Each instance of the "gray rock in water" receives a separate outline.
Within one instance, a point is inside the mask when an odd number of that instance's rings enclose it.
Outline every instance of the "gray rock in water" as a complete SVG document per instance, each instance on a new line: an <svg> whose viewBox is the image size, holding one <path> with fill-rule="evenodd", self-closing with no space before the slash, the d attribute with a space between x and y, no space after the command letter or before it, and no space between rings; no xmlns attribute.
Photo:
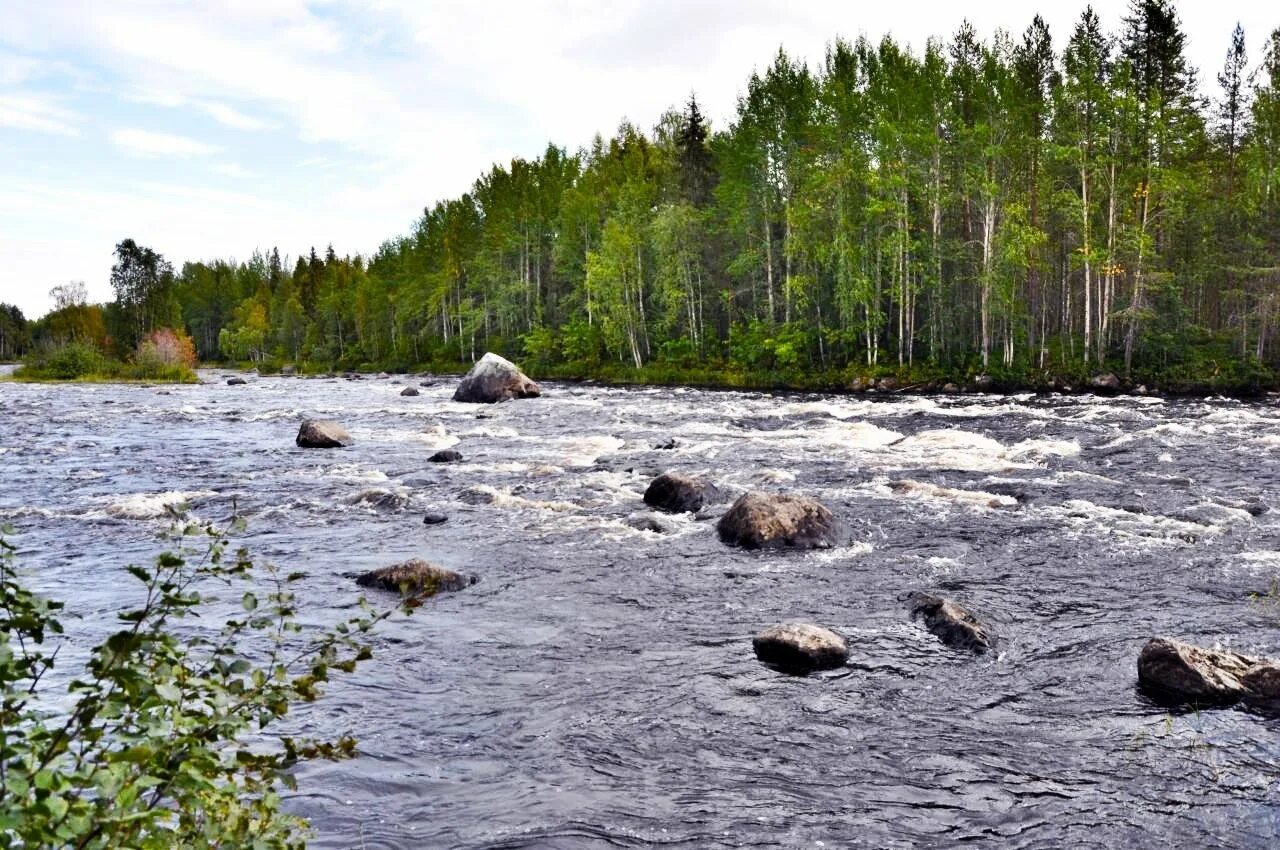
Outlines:
<svg viewBox="0 0 1280 850"><path fill-rule="evenodd" d="M953 648L969 650L978 653L984 653L993 647L994 639L984 624L968 610L951 600L930 594L917 593L911 596L911 617L922 619L926 628L943 643Z"/></svg>
<svg viewBox="0 0 1280 850"><path fill-rule="evenodd" d="M807 623L787 623L768 627L753 638L753 645L756 656L762 662L789 673L806 673L814 670L838 667L844 664L849 653L845 639L827 628Z"/></svg>
<svg viewBox="0 0 1280 850"><path fill-rule="evenodd" d="M329 420L314 420L308 419L303 422L296 438L296 445L300 447L315 448L333 448L350 446L353 442L352 438L343 426L336 422Z"/></svg>
<svg viewBox="0 0 1280 850"><path fill-rule="evenodd" d="M663 524L653 517L641 515L627 519L626 524L631 528L642 531L648 531L660 534L666 533L667 529Z"/></svg>
<svg viewBox="0 0 1280 850"><path fill-rule="evenodd" d="M960 392L960 388L956 383L948 382L942 386L942 392L949 394L956 394Z"/></svg>
<svg viewBox="0 0 1280 850"><path fill-rule="evenodd" d="M395 511L405 507L409 501L409 496L404 493L378 488L373 488L361 492L348 500L351 505L363 505L380 510Z"/></svg>
<svg viewBox="0 0 1280 850"><path fill-rule="evenodd" d="M436 525L444 523L449 519L445 514L432 512L434 513L427 513L422 520L425 525Z"/></svg>
<svg viewBox="0 0 1280 850"><path fill-rule="evenodd" d="M444 463L459 462L464 459L461 453L452 449L439 450L431 456L428 461L434 463Z"/></svg>
<svg viewBox="0 0 1280 850"><path fill-rule="evenodd" d="M420 559L413 559L402 563L371 571L358 577L355 582L360 586L401 592L404 596L423 599L441 592L459 591L476 582L475 577L465 577L453 571L436 566Z"/></svg>
<svg viewBox="0 0 1280 850"><path fill-rule="evenodd" d="M509 361L493 353L486 353L472 368L459 384L453 396L454 401L473 403L493 403L519 398L539 397L540 388Z"/></svg>
<svg viewBox="0 0 1280 850"><path fill-rule="evenodd" d="M1249 668L1240 678L1241 683L1245 690L1245 700L1252 706L1272 712L1280 712L1280 662L1269 660L1262 660Z"/></svg>
<svg viewBox="0 0 1280 850"><path fill-rule="evenodd" d="M406 387L400 391L400 395L406 397L419 396L420 394L419 390L413 387Z"/></svg>
<svg viewBox="0 0 1280 850"><path fill-rule="evenodd" d="M742 495L719 521L717 527L720 539L725 543L751 549L788 547L799 548L829 548L837 545L840 531L838 522L827 508L814 500L785 494L774 494L752 491Z"/></svg>
<svg viewBox="0 0 1280 850"><path fill-rule="evenodd" d="M1159 696L1181 703L1202 704L1225 704L1233 702L1245 695L1246 688L1240 679L1257 663L1256 659L1227 650L1211 650L1171 638L1153 637L1142 649L1138 659L1138 677L1141 685Z"/></svg>
<svg viewBox="0 0 1280 850"><path fill-rule="evenodd" d="M1108 372L1093 377L1090 381L1090 386L1096 391L1107 393L1113 393L1119 391L1121 387L1121 380L1113 373Z"/></svg>
<svg viewBox="0 0 1280 850"><path fill-rule="evenodd" d="M657 443L652 446L652 450L674 450L679 444L675 438L669 438L665 440Z"/></svg>
<svg viewBox="0 0 1280 850"><path fill-rule="evenodd" d="M847 387L850 392L861 393L866 391L874 385L874 380L869 380L860 376L857 376L851 380Z"/></svg>
<svg viewBox="0 0 1280 850"><path fill-rule="evenodd" d="M673 472L664 472L650 483L643 496L644 502L652 507L674 513L690 512L695 513L702 509L705 504L715 501L719 494L717 489L712 485L695 477Z"/></svg>
<svg viewBox="0 0 1280 850"><path fill-rule="evenodd" d="M227 385L233 386L238 385L244 385L248 383L244 378L238 377L233 377L226 381Z"/></svg>

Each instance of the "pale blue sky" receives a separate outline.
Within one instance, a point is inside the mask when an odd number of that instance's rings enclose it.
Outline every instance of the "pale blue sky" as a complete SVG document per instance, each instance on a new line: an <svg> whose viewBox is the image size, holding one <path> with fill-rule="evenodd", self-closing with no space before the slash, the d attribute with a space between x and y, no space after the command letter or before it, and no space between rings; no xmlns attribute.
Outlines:
<svg viewBox="0 0 1280 850"><path fill-rule="evenodd" d="M1030 21L1036 4L1017 2L971 4L917 0L890 3L661 0L654 2L410 2L406 0L236 0L224 3L0 1L0 301L16 303L32 318L49 308L48 289L71 280L85 280L93 300L107 300L112 247L125 236L156 249L172 261L247 256L275 245L290 256L332 243L340 253L370 253L384 240L407 231L425 205L463 191L492 162L539 155L549 140L574 149L627 118L646 128L695 90L717 126L724 126L752 68L766 65L779 44L816 64L834 36L878 38L888 31L920 48L929 36L949 37L967 14L985 37L998 27L1019 34ZM1207 87L1220 67L1236 20L1244 23L1252 61L1280 17L1273 4L1184 0L1178 5L1190 38L1189 51ZM1085 4L1055 2L1041 7L1059 46ZM1117 28L1126 2L1095 3L1106 25Z"/></svg>

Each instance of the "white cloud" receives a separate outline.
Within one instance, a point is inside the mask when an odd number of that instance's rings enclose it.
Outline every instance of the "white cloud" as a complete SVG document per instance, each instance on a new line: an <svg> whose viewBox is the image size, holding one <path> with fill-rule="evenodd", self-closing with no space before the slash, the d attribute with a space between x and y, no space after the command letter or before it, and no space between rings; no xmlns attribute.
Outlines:
<svg viewBox="0 0 1280 850"><path fill-rule="evenodd" d="M248 115L222 103L214 102L203 103L201 108L216 121L228 127L239 130L252 131L263 130L270 126L268 122Z"/></svg>
<svg viewBox="0 0 1280 850"><path fill-rule="evenodd" d="M224 163L214 166L215 172L224 176L236 179L248 179L258 176L256 173L249 170L237 163Z"/></svg>
<svg viewBox="0 0 1280 850"><path fill-rule="evenodd" d="M217 146L184 136L136 129L118 129L111 134L111 141L118 146L134 153L151 156L160 156L183 157L212 155L220 150Z"/></svg>
<svg viewBox="0 0 1280 850"><path fill-rule="evenodd" d="M0 126L22 130L65 135L77 135L78 129L72 124L78 119L75 114L34 96L25 95L0 95Z"/></svg>

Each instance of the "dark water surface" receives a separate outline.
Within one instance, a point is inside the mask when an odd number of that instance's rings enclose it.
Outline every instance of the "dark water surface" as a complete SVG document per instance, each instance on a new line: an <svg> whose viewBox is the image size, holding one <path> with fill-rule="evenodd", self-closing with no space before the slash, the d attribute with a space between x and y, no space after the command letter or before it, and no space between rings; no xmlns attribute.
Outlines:
<svg viewBox="0 0 1280 850"><path fill-rule="evenodd" d="M1172 715L1136 690L1135 656L1149 635L1166 634L1255 654L1280 654L1279 540L1280 412L1274 403L1000 396L858 398L547 385L545 398L484 408L450 402L451 380L402 399L397 382L254 378L237 388L206 372L207 385L179 387L0 385L0 519L16 525L32 583L69 601L78 640L103 634L131 583L123 566L155 554L166 502L187 500L195 517L224 520L235 502L250 521L246 542L255 553L309 574L302 596L308 621L334 621L358 595L348 574L416 556L481 577L473 588L440 597L377 636L375 660L300 716L311 732L359 736L360 759L306 767L293 807L315 821L319 847L915 847L1270 847L1280 838L1280 722L1234 709ZM735 551L717 542L713 517L656 516L668 533L635 530L627 523L648 516L640 497L651 476L667 468L706 474L733 493L752 488L817 496L846 520L849 545L819 553ZM749 638L765 624L794 619L823 623L849 637L849 667L809 678L786 677L755 662ZM947 649L906 616L906 594L938 590L972 607L999 632L999 652L977 658ZM345 451L299 450L292 445L300 418L316 414L342 420L357 442ZM426 464L427 456L445 446L462 451L463 464ZM424 527L424 511L448 513L445 525ZM674 436L675 450L651 449Z"/></svg>

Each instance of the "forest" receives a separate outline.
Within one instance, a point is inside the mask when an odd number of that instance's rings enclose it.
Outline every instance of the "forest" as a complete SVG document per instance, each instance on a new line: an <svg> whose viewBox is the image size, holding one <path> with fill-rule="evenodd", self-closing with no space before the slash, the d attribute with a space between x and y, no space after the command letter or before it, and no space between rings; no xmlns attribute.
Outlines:
<svg viewBox="0 0 1280 850"><path fill-rule="evenodd" d="M290 363L303 370L448 368L494 350L545 376L808 386L844 385L855 375L896 375L909 382L988 375L1008 385L1039 385L1057 375L1080 379L1105 371L1158 386L1275 387L1280 363L1280 28L1269 34L1253 64L1240 27L1231 35L1214 85L1203 87L1186 54L1187 34L1170 0L1132 0L1119 32L1107 33L1090 7L1067 33L1053 35L1038 15L1022 33L982 39L970 24L916 52L891 39L831 42L820 67L809 67L781 50L745 83L729 126L713 130L694 97L665 114L650 133L629 123L573 152L552 143L539 158L494 165L463 196L432 202L406 234L388 240L371 257L310 250L292 261L275 249L248 259L187 262L179 269L128 239L117 246L116 301L97 308L66 292L54 312L34 324L0 307L0 359L74 339L122 354L159 326L184 327L202 361L251 362L266 370Z"/></svg>

